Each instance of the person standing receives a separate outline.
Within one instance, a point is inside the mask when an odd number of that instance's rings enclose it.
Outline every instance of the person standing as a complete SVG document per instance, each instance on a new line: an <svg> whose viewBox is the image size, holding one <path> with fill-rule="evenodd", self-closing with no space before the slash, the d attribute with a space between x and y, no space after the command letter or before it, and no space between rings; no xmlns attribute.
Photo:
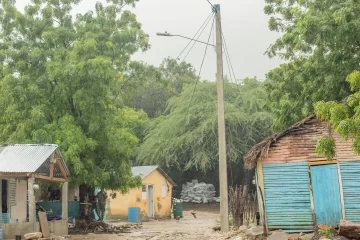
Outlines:
<svg viewBox="0 0 360 240"><path fill-rule="evenodd" d="M98 194L97 195L98 204L99 208L99 215L100 221L103 221L105 213L106 201L108 197L106 192L105 192L103 188L102 188Z"/></svg>

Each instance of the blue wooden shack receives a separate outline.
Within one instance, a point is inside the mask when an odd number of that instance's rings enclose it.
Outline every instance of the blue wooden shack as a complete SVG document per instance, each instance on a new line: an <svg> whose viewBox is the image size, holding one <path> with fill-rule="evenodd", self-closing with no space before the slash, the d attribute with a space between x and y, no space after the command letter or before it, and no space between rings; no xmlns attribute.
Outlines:
<svg viewBox="0 0 360 240"><path fill-rule="evenodd" d="M249 169L256 168L257 187L261 219L267 232L277 229L281 229L290 232L309 232L314 230L317 225L322 224L337 227L342 220L360 223L360 158L352 149L353 140L344 141L327 123L319 120L312 115L282 132L273 135L253 147L245 157L245 167ZM336 156L334 160L328 161L314 152L319 138L330 135L334 137L336 144Z"/></svg>

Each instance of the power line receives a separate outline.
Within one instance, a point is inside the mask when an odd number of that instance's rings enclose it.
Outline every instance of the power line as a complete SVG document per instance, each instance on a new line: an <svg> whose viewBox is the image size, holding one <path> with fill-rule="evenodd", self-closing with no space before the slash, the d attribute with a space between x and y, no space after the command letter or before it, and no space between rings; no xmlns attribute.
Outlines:
<svg viewBox="0 0 360 240"><path fill-rule="evenodd" d="M209 0L208 0L207 1L212 7L214 11L215 7Z"/></svg>
<svg viewBox="0 0 360 240"><path fill-rule="evenodd" d="M194 94L196 90L197 85L200 79L203 66L204 62L207 52L208 46L210 45L208 45L210 41L211 35L213 31L215 20L215 16L214 16L212 25L208 39L208 44L206 46L205 52L203 57L199 72L198 77L195 84L191 98L189 104L186 116L188 116L189 111L194 95Z"/></svg>
<svg viewBox="0 0 360 240"><path fill-rule="evenodd" d="M229 73L230 78L231 82L233 80L233 76L231 72L231 66L230 68L229 58L227 54L226 50L224 51L226 60Z"/></svg>
<svg viewBox="0 0 360 240"><path fill-rule="evenodd" d="M213 14L213 12L211 12L208 16L204 22L198 30L194 36L193 39L195 39L195 38L200 31L202 29L206 22L208 22L211 17ZM190 40L189 42L181 52L176 59L179 59L180 57L191 43L194 40Z"/></svg>
<svg viewBox="0 0 360 240"><path fill-rule="evenodd" d="M236 81L237 81L234 70L230 57L227 47L225 37L223 33L223 31L222 34L221 33L223 40L224 44L225 54L226 55L229 62L228 65L230 62L229 69L229 70L231 69L233 76L235 80ZM222 28L221 30L222 31Z"/></svg>
<svg viewBox="0 0 360 240"><path fill-rule="evenodd" d="M221 37L223 40L224 51L228 62L230 75L231 77L231 73L232 71L232 74L236 82L238 82L236 78L233 66L228 51L225 38L223 31L222 24L220 26L220 31ZM210 4L212 4L208 1L210 0L207 0ZM214 9L216 11L217 11L215 7ZM216 17L218 17L217 14ZM218 20L220 20L219 18ZM230 71L231 68L231 72Z"/></svg>
<svg viewBox="0 0 360 240"><path fill-rule="evenodd" d="M196 44L197 43L196 41L199 40L199 39L206 28L210 22L211 18L210 18L203 29L202 30L198 37L197 38L195 42L194 40L194 42L192 46L189 50L185 56L182 61L184 61L190 53ZM206 44L209 44L209 40L208 43Z"/></svg>

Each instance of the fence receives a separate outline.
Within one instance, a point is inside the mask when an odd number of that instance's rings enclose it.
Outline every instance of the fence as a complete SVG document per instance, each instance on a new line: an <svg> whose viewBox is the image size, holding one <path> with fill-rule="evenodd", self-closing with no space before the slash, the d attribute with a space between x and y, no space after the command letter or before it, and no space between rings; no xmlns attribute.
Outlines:
<svg viewBox="0 0 360 240"><path fill-rule="evenodd" d="M230 204L230 208L232 216L234 226L240 226L244 224L248 224L256 222L256 214L258 210L257 200L256 193L250 194L247 193L247 186L236 186L230 188L229 196Z"/></svg>
<svg viewBox="0 0 360 240"><path fill-rule="evenodd" d="M56 214L62 214L62 202L60 201L56 201L54 202L37 202L39 205L47 211L51 211ZM69 201L68 204L68 216L78 218L79 214L80 204L78 201Z"/></svg>

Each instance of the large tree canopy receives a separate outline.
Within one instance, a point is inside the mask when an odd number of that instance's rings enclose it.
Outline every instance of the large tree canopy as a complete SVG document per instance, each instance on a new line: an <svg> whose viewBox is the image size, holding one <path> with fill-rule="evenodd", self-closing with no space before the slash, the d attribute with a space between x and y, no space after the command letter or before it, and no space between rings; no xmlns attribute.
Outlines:
<svg viewBox="0 0 360 240"><path fill-rule="evenodd" d="M131 55L140 49L148 49L148 36L142 31L141 26L132 12L122 9L127 5L134 6L136 0L108 0L106 6L98 2L95 7L96 11L83 14L77 14L74 20L71 14L72 6L81 0L32 0L23 13L17 10L12 0L2 0L0 11L0 123L0 142L5 143L58 143L71 168L74 181L91 186L100 186L124 191L140 182L132 178L130 169L131 165L130 157L138 141L136 134L137 129L143 125L146 120L146 114L127 108L119 108L116 100L117 90L124 81L123 72L127 71Z"/></svg>
<svg viewBox="0 0 360 240"><path fill-rule="evenodd" d="M121 91L126 104L136 109L141 109L145 111L150 118L157 117L165 113L167 103L171 97L179 95L182 92L183 88L189 84L194 83L197 79L194 68L189 64L181 61L181 63L174 59L166 58L158 68L141 62L132 62L129 66L129 70L120 91Z"/></svg>
<svg viewBox="0 0 360 240"><path fill-rule="evenodd" d="M267 76L267 90L270 94L271 107L277 118L275 125L276 130L286 127L290 124L304 117L314 110L312 104L320 100L331 101L339 101L350 93L350 86L345 80L348 74L359 69L360 51L360 37L358 33L360 28L360 2L349 0L343 1L305 0L264 0L267 4L264 12L270 15L269 28L274 31L284 32L282 36L274 44L270 46L267 52L270 57L279 56L290 62L271 71Z"/></svg>
<svg viewBox="0 0 360 240"><path fill-rule="evenodd" d="M167 111L167 115L154 120L150 129L144 142L140 147L138 154L138 162L146 164L158 164L163 166L174 167L181 169L189 169L193 168L207 170L214 167L218 162L217 103L216 83L206 82L200 82L194 92L194 84L187 87L180 96L174 97L170 100ZM266 98L265 92L261 83L254 79L246 79L243 85L225 82L225 112L227 147L227 156L230 161L238 163L242 161L242 157L251 146L262 139L269 134L273 119L271 115L263 110L263 105Z"/></svg>

